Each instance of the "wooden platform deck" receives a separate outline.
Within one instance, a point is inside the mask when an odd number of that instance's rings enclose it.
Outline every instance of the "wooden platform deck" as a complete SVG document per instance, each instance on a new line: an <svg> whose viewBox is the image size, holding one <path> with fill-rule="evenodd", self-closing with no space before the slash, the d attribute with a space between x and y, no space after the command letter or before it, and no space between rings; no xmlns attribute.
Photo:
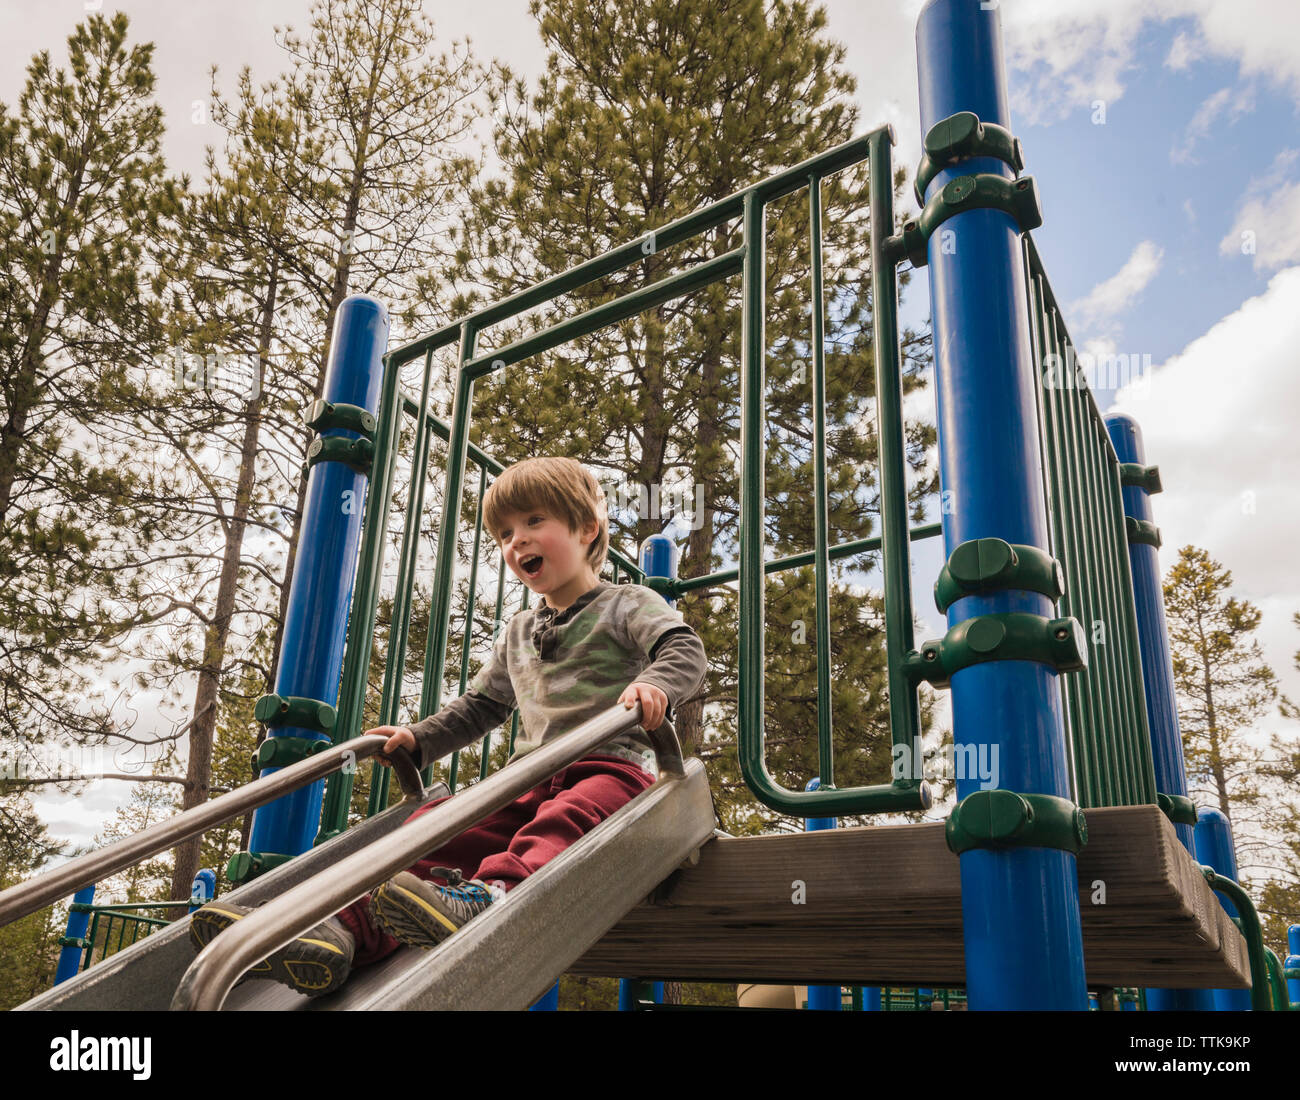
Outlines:
<svg viewBox="0 0 1300 1100"><path fill-rule="evenodd" d="M942 823L848 828L809 834L713 839L702 847L697 865L676 871L648 901L636 907L569 969L575 974L692 980L729 980L797 984L823 982L833 984L962 986L965 982L958 859L945 846ZM1245 988L1250 984L1246 945L1176 837L1173 827L1155 806L1088 810L1089 842L1078 860L1085 966L1090 987L1128 986ZM1097 881L1105 883L1105 905L1090 903ZM804 884L804 904L794 904L796 879Z"/></svg>

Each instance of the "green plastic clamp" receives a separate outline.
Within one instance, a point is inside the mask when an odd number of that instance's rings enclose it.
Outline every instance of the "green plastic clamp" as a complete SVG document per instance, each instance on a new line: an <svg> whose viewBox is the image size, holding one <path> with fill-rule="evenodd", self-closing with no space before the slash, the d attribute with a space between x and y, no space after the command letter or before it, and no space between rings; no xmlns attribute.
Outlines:
<svg viewBox="0 0 1300 1100"><path fill-rule="evenodd" d="M331 429L344 429L358 433L369 439L373 439L376 428L376 416L362 407L344 403L332 403L318 398L309 408L304 418L306 425L318 433Z"/></svg>
<svg viewBox="0 0 1300 1100"><path fill-rule="evenodd" d="M66 936L59 936L58 943L60 947L72 947L85 948L87 940L83 937L70 937Z"/></svg>
<svg viewBox="0 0 1300 1100"><path fill-rule="evenodd" d="M997 590L1030 590L1046 595L1055 603L1064 593L1064 575L1059 562L1042 549L1032 546L1008 543L1000 538L983 538L965 542L956 547L941 570L934 586L935 603L942 614L956 601L968 595Z"/></svg>
<svg viewBox="0 0 1300 1100"><path fill-rule="evenodd" d="M1054 848L1077 854L1087 844L1087 826L1083 810L1067 799L1044 794L1019 794L1005 789L972 792L954 808L945 825L945 840L950 850L957 854L976 848L1004 849L1018 847Z"/></svg>
<svg viewBox="0 0 1300 1100"><path fill-rule="evenodd" d="M254 713L255 720L269 727L290 726L313 730L328 734L332 733L336 720L336 709L325 702L302 697L281 697L276 694L269 694L259 698L255 704Z"/></svg>
<svg viewBox="0 0 1300 1100"><path fill-rule="evenodd" d="M241 851L232 856L228 863L226 870L227 881L233 884L246 882L291 860L293 856L286 854L245 852Z"/></svg>
<svg viewBox="0 0 1300 1100"><path fill-rule="evenodd" d="M1052 666L1059 672L1077 671L1087 668L1087 649L1083 628L1074 617L1051 619L1025 611L977 616L952 626L942 639L928 641L904 657L903 672L915 681L926 681L939 688L947 688L952 675L963 668L988 661L1019 660L1038 661Z"/></svg>
<svg viewBox="0 0 1300 1100"><path fill-rule="evenodd" d="M1158 466L1147 466L1137 463L1119 463L1121 486L1142 488L1149 496L1162 492L1162 486Z"/></svg>
<svg viewBox="0 0 1300 1100"><path fill-rule="evenodd" d="M1136 543L1150 545L1157 548L1161 547L1162 541L1158 527L1153 523L1126 516L1125 521L1126 536L1129 543Z"/></svg>
<svg viewBox="0 0 1300 1100"><path fill-rule="evenodd" d="M317 754L331 747L333 743L329 740L304 738L287 736L267 737L252 755L251 763L254 773L269 767L283 767Z"/></svg>
<svg viewBox="0 0 1300 1100"><path fill-rule="evenodd" d="M1196 806L1189 797L1156 793L1157 804L1163 813L1174 823L1196 826L1198 822L1198 816Z"/></svg>
<svg viewBox="0 0 1300 1100"><path fill-rule="evenodd" d="M309 470L320 461L336 461L343 462L359 472L368 474L371 469L374 453L374 443L366 438L349 439L341 436L316 437L309 447L305 469Z"/></svg>
<svg viewBox="0 0 1300 1100"><path fill-rule="evenodd" d="M972 209L987 208L1004 210L1015 219L1022 233L1042 225L1041 205L1035 181L1028 176L1012 181L998 175L984 173L955 177L930 199L919 218L904 223L901 239L893 238L892 252L908 259L914 268L924 267L927 262L927 243L936 228L950 218Z"/></svg>
<svg viewBox="0 0 1300 1100"><path fill-rule="evenodd" d="M924 193L937 174L957 161L973 157L994 157L1008 164L1017 176L1024 168L1022 145L1006 128L992 122L982 122L974 112L958 112L934 124L925 136L923 154L917 169L914 186L918 206L925 206Z"/></svg>

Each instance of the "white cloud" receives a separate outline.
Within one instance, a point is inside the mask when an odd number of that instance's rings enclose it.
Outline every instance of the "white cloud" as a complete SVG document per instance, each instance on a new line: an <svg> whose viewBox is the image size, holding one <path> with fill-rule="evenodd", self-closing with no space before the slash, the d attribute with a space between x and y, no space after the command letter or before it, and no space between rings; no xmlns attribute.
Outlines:
<svg viewBox="0 0 1300 1100"><path fill-rule="evenodd" d="M1142 241L1136 247L1119 272L1094 287L1086 297L1070 304L1066 313L1080 329L1111 320L1131 307L1159 270L1164 253L1163 249L1151 241Z"/></svg>
<svg viewBox="0 0 1300 1100"><path fill-rule="evenodd" d="M1242 254L1253 256L1252 265L1256 272L1269 272L1300 260L1300 180L1288 179L1295 171L1300 155L1300 150L1288 149L1279 153L1265 176L1251 182L1231 229L1220 243L1219 252L1224 255Z"/></svg>
<svg viewBox="0 0 1300 1100"><path fill-rule="evenodd" d="M1164 62L1165 66L1175 71L1181 71L1187 68L1191 62L1202 56L1204 46L1196 37L1185 32L1179 32L1174 38Z"/></svg>
<svg viewBox="0 0 1300 1100"><path fill-rule="evenodd" d="M1131 389L1121 391L1112 410L1133 415L1143 430L1147 462L1159 465L1165 492L1152 502L1163 540L1159 562L1164 573L1176 562L1179 548L1189 543L1204 548L1234 574L1234 593L1267 610L1259 635L1267 658L1293 698L1300 683L1290 658L1300 640L1290 622L1290 613L1300 608L1300 583L1290 550L1300 533L1300 484L1294 473L1300 466L1300 434L1294 428L1294 412L1300 405L1300 374L1294 370L1294 349L1300 342L1300 265L1276 273L1263 293L1248 300L1154 372L1142 398Z"/></svg>
<svg viewBox="0 0 1300 1100"><path fill-rule="evenodd" d="M1196 145L1208 137L1215 122L1226 113L1228 124L1235 123L1239 118L1253 110L1255 106L1255 96L1253 85L1239 88L1225 87L1214 93L1202 102L1185 129L1182 143L1171 150L1170 159L1174 164L1197 163L1193 151Z"/></svg>
<svg viewBox="0 0 1300 1100"><path fill-rule="evenodd" d="M1186 69L1201 58L1212 57L1237 62L1241 78L1261 77L1284 90L1300 95L1300 7L1291 0L1019 0L1000 6L1009 63L1034 75L1031 84L1020 88L1011 105L1016 118L1032 124L1060 119L1100 98L1111 105L1123 96L1128 72L1134 68L1139 39L1148 24L1162 25L1177 20L1194 20L1191 30L1178 30L1164 63L1176 71Z"/></svg>

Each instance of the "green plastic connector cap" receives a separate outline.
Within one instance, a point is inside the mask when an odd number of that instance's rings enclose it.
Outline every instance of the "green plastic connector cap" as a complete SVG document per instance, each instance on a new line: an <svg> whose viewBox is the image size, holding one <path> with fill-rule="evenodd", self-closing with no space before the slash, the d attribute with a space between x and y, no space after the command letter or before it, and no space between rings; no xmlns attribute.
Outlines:
<svg viewBox="0 0 1300 1100"><path fill-rule="evenodd" d="M1158 466L1145 466L1138 463L1121 463L1119 467L1122 486L1142 488L1149 496L1162 492L1162 486Z"/></svg>
<svg viewBox="0 0 1300 1100"><path fill-rule="evenodd" d="M924 680L937 687L947 687L953 674L971 665L993 660L1029 660L1049 664L1059 672L1078 671L1087 668L1087 648L1082 626L1072 617L1050 619L1024 611L977 616L952 626L942 639L927 641L919 649L908 654L903 662L903 672L914 680Z"/></svg>
<svg viewBox="0 0 1300 1100"><path fill-rule="evenodd" d="M1044 594L1055 603L1065 593L1064 575L1059 562L1046 552L1036 547L1009 543L999 538L983 538L965 542L956 547L941 571L934 588L936 606L940 612L946 612L951 605L964 596L996 590L1028 590Z"/></svg>
<svg viewBox="0 0 1300 1100"><path fill-rule="evenodd" d="M956 854L976 848L1048 847L1077 853L1087 843L1087 826L1083 812L1070 800L1043 794L1020 794L1005 790L975 791L961 801L948 818L945 828L945 838L949 848Z"/></svg>
<svg viewBox="0 0 1300 1100"><path fill-rule="evenodd" d="M1125 516L1126 535L1128 543L1134 543L1150 545L1158 549L1162 543L1161 536L1158 528L1155 524L1148 521L1140 520L1130 516Z"/></svg>
<svg viewBox="0 0 1300 1100"><path fill-rule="evenodd" d="M232 884L244 883L291 860L292 856L286 854L246 852L241 851L232 856L227 865L226 878Z"/></svg>
<svg viewBox="0 0 1300 1100"><path fill-rule="evenodd" d="M336 720L335 707L321 701L300 697L281 697L275 694L259 697L255 704L254 719L270 727L293 726L331 734Z"/></svg>
<svg viewBox="0 0 1300 1100"><path fill-rule="evenodd" d="M1198 814L1194 802L1186 796L1170 795L1158 792L1156 796L1158 806L1170 821L1177 824L1185 824L1195 827L1198 822Z"/></svg>
<svg viewBox="0 0 1300 1100"><path fill-rule="evenodd" d="M318 432L334 429L342 429L356 432L368 438L372 438L376 427L376 417L363 407L342 403L332 403L318 398L309 408L305 417L305 422L308 427Z"/></svg>

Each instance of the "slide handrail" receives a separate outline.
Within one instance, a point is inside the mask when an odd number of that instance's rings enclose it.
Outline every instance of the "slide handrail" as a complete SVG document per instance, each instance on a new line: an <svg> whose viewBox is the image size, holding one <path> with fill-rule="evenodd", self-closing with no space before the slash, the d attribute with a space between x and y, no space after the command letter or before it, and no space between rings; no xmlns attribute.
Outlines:
<svg viewBox="0 0 1300 1100"><path fill-rule="evenodd" d="M0 927L29 914L136 863L331 774L379 752L389 738L383 734L373 734L352 739L297 762L96 851L90 852L38 877L0 892ZM403 792L409 798L418 800L425 791L413 758L401 751L390 755Z"/></svg>
<svg viewBox="0 0 1300 1100"><path fill-rule="evenodd" d="M428 813L276 897L225 930L198 957L182 977L171 1005L173 1010L218 1010L244 971L364 895L374 886L411 866L414 862L591 752L643 718L640 702L630 708L618 703L553 742L531 751ZM649 735L655 748L661 777L684 778L685 770L674 726L666 719Z"/></svg>

